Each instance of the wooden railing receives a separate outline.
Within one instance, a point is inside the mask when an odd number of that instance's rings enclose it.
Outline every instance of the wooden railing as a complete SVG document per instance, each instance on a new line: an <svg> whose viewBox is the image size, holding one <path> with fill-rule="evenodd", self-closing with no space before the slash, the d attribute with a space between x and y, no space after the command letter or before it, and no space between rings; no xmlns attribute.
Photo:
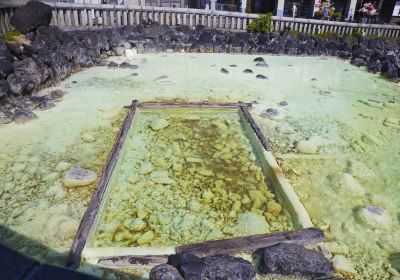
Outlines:
<svg viewBox="0 0 400 280"><path fill-rule="evenodd" d="M138 24L149 19L164 24L173 26L178 25L187 25L193 27L200 24L212 28L237 31L243 31L247 30L249 25L259 15L245 13L182 8L151 7L126 5L86 4L58 3L48 2L53 8L53 15L51 24L64 29L90 28L103 27L114 27ZM342 35L349 35L357 30L367 36L389 37L396 38L400 38L400 26L390 25L365 24L317 20L300 18L280 17L273 16L272 19L272 31L283 31L288 30L313 34L319 34L327 32ZM2 8L0 15L0 31L3 33L12 29L9 20L14 8Z"/></svg>

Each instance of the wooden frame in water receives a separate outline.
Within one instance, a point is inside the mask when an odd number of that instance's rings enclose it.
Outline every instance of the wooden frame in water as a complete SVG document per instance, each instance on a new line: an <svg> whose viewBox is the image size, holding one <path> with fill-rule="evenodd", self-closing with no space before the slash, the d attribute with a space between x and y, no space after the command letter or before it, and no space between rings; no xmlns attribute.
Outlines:
<svg viewBox="0 0 400 280"><path fill-rule="evenodd" d="M202 103L180 102L149 102L139 103L135 100L130 107L128 114L122 126L115 143L114 147L104 168L100 179L93 194L90 204L82 220L76 237L70 252L70 266L75 267L79 266L82 256L89 262L99 263L100 259L110 256L159 255L166 255L175 253L186 246L159 246L145 247L141 246L129 247L118 247L98 248L88 247L87 243L91 238L93 234L95 226L99 221L100 214L106 197L111 176L117 163L137 110L146 109L158 110L176 108L224 108L232 110L237 110L244 125L244 129L254 151L259 159L262 171L268 183L272 188L278 200L290 214L291 221L294 227L298 229L312 227L311 221L304 207L288 182L273 156L268 143L265 137L253 119L249 111L251 104L247 103ZM295 234L287 233L286 236L298 236ZM294 238L295 242L302 243ZM259 240L253 238L248 240ZM268 236L275 236L273 233Z"/></svg>

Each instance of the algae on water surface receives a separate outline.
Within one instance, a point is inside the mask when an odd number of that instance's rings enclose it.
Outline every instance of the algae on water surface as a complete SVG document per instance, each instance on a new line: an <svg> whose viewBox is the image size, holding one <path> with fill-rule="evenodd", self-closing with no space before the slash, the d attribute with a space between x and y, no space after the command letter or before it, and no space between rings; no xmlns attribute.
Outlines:
<svg viewBox="0 0 400 280"><path fill-rule="evenodd" d="M289 217L266 184L265 179L249 141L243 129L238 109L206 109L170 108L168 109L139 109L130 130L108 188L108 192L96 230L92 238L93 243L88 246L103 247L138 246L151 244L156 245L170 245L185 244L227 237L250 235L291 229Z"/></svg>

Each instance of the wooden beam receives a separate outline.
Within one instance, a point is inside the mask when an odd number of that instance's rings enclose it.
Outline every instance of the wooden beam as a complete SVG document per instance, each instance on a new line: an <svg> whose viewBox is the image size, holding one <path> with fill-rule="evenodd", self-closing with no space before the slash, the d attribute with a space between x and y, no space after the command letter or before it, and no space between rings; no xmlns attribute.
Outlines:
<svg viewBox="0 0 400 280"><path fill-rule="evenodd" d="M308 228L304 229L290 231L256 235L229 239L207 241L190 245L176 246L176 253L190 253L200 257L205 257L220 254L234 254L247 252L251 253L261 248L271 246L280 243L289 243L301 245L310 245L319 243L324 240L324 234L322 230L318 228ZM168 255L144 255L140 256L134 255L127 255L125 256L117 256L103 257L98 260L98 263L110 267L130 267L136 265L156 265L166 263L168 259Z"/></svg>
<svg viewBox="0 0 400 280"><path fill-rule="evenodd" d="M167 102L145 102L138 104L138 107L144 108L165 107L235 107L239 108L244 107L252 107L252 103L244 103L240 102L236 103L220 103L198 102L171 102L165 101Z"/></svg>
<svg viewBox="0 0 400 280"><path fill-rule="evenodd" d="M200 257L212 256L219 254L234 254L246 252L253 252L261 248L271 246L280 243L292 243L302 245L321 243L324 239L324 234L322 230L318 228L307 228L298 230L256 235L231 239L207 241L200 243L180 246L176 247L176 253L190 253Z"/></svg>
<svg viewBox="0 0 400 280"><path fill-rule="evenodd" d="M136 265L144 265L155 266L155 265L167 263L169 255L147 255L143 256L119 256L107 257L103 257L98 260L98 264L111 267L128 267Z"/></svg>
<svg viewBox="0 0 400 280"><path fill-rule="evenodd" d="M97 184L92 196L90 203L82 219L76 236L70 250L69 257L67 265L72 268L76 268L80 266L81 254L85 245L92 226L96 217L97 213L102 201L110 178L115 165L117 161L124 142L136 112L137 104L137 100L133 101L128 114L117 136L115 143L105 166L102 171L100 179Z"/></svg>
<svg viewBox="0 0 400 280"><path fill-rule="evenodd" d="M242 107L244 106L240 107L244 116L251 126L253 130L257 136L265 150L270 151L271 151L271 147L261 130L256 123L249 112L247 107Z"/></svg>

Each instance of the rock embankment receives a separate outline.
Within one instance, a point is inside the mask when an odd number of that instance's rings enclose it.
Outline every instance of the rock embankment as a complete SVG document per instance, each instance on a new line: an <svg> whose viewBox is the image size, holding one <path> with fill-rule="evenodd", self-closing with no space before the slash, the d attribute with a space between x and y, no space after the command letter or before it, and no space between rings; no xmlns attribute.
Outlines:
<svg viewBox="0 0 400 280"><path fill-rule="evenodd" d="M17 37L12 41L6 42L0 38L0 122L5 123L11 122L20 115L29 115L32 110L36 108L46 109L51 107L51 97L33 97L39 89L53 85L83 68L99 65L105 65L102 59L116 55L131 54L133 48L140 53L165 52L187 52L232 53L254 54L259 53L270 54L312 56L334 56L345 59L349 59L353 65L366 67L370 72L381 73L384 77L397 82L400 78L400 40L366 39L355 37L351 38L336 36L331 36L325 39L302 33L271 33L263 35L257 35L244 32L232 33L198 26L193 29L187 26L180 26L172 27L151 22L147 22L142 25L128 26L116 29L106 29L94 31L76 31L64 32L56 27L48 26L48 11L41 14L34 20L30 17L29 22L24 22L18 16L12 20L18 29L25 34ZM260 60L259 67L269 66ZM19 13L26 12L23 7ZM230 72L225 68L223 73Z"/></svg>
<svg viewBox="0 0 400 280"><path fill-rule="evenodd" d="M223 254L201 258L188 253L180 253L169 256L167 264L163 264L156 266L150 271L150 280L161 280L170 279L179 280L188 279L193 280L208 279L213 280L224 279L247 280L256 280L256 270L261 274L270 275L281 275L301 277L302 278L340 280L341 278L335 277L333 265L324 256L321 252L307 249L300 245L284 243L280 243L269 247L262 248L255 253L260 260L256 265L257 269L251 262L241 258Z"/></svg>

